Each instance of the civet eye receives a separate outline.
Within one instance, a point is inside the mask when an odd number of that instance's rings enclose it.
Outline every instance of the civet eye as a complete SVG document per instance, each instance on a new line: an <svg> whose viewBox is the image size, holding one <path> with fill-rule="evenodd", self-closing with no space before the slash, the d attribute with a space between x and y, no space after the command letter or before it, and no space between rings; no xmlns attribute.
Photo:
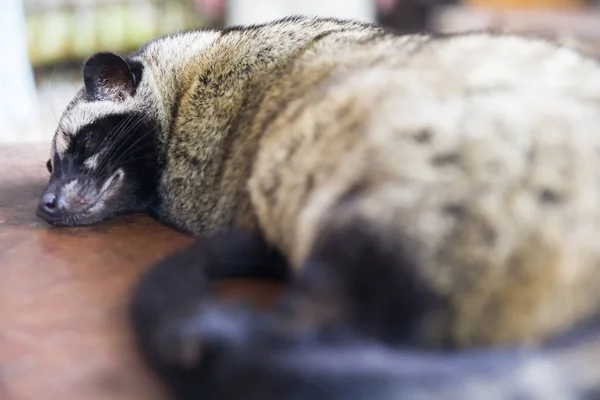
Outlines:
<svg viewBox="0 0 600 400"><path fill-rule="evenodd" d="M92 139L91 135L89 135L84 139L83 146L85 150L90 150L92 147Z"/></svg>
<svg viewBox="0 0 600 400"><path fill-rule="evenodd" d="M46 164L47 169L51 174L52 172L52 164L50 159L49 158Z"/></svg>
<svg viewBox="0 0 600 400"><path fill-rule="evenodd" d="M95 132L90 132L85 138L82 143L83 148L85 152L90 153L93 151L97 143L96 136Z"/></svg>

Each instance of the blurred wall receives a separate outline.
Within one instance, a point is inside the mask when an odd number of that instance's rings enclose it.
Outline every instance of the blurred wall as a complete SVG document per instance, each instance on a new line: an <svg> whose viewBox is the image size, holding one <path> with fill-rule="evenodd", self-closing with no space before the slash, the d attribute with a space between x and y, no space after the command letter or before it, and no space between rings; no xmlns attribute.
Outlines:
<svg viewBox="0 0 600 400"><path fill-rule="evenodd" d="M376 18L375 4L373 0L229 0L227 10L227 24L233 25L259 23L280 18L294 14L300 14L312 16L324 16L355 19L368 22L374 22Z"/></svg>
<svg viewBox="0 0 600 400"><path fill-rule="evenodd" d="M0 140L5 141L12 139L17 140L27 135L27 133L36 122L38 105L34 82L31 67L29 63L27 51L27 41L24 9L22 0L0 0L0 47L2 51L2 62L0 62L0 107Z"/></svg>

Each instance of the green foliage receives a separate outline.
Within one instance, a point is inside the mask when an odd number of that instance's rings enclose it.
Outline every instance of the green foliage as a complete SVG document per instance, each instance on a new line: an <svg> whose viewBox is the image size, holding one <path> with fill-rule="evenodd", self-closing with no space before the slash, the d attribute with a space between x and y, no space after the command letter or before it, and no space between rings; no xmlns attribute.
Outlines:
<svg viewBox="0 0 600 400"><path fill-rule="evenodd" d="M27 18L30 61L36 66L51 64L62 61L81 60L96 51L103 50L126 52L134 49L153 36L184 29L201 27L207 24L200 14L193 9L191 2L170 1L159 4L152 4L148 2L133 2L121 4L106 4L94 8L66 6L57 9L29 12Z"/></svg>

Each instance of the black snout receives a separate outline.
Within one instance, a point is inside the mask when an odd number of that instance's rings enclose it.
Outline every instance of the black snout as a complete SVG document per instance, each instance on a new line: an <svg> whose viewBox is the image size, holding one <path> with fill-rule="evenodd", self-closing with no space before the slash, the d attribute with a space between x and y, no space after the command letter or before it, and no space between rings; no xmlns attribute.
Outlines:
<svg viewBox="0 0 600 400"><path fill-rule="evenodd" d="M59 218L61 213L59 208L58 195L53 192L46 192L41 199L36 212L37 216L41 218L46 222L51 223Z"/></svg>

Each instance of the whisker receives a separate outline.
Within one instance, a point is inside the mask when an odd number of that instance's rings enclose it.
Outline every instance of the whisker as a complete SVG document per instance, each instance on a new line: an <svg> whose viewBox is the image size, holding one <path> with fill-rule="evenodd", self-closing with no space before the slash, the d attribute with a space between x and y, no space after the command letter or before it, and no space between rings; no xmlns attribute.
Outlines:
<svg viewBox="0 0 600 400"><path fill-rule="evenodd" d="M156 129L153 129L149 130L143 134L130 145L119 157L115 163L118 163L122 161L122 159L126 158L139 142L150 135L156 131Z"/></svg>
<svg viewBox="0 0 600 400"><path fill-rule="evenodd" d="M116 167L116 168L120 167L126 163L135 161L146 160L155 158L155 154L147 154L129 158L121 156L113 163ZM105 168L104 169L96 173L100 179L104 179L109 177L112 172ZM152 143L140 147L135 150L142 151L148 148L152 147Z"/></svg>
<svg viewBox="0 0 600 400"><path fill-rule="evenodd" d="M133 115L130 115L126 118L116 127L108 134L104 141L108 141L112 142L113 146L117 146L111 151L107 151L98 161L99 164L101 164L109 154L113 154L118 152L123 145L121 142L121 138L126 136L131 130L135 129L135 128L142 118L135 119Z"/></svg>
<svg viewBox="0 0 600 400"><path fill-rule="evenodd" d="M126 163L143 160L148 160L156 158L154 154L143 154L145 155L140 155L128 158L122 156L113 163L112 163L117 169ZM105 168L100 171L96 171L97 175L100 180L108 178L113 172L108 170L109 169ZM154 144L150 143L135 149L138 151L142 151L153 146ZM134 154L133 152L128 154Z"/></svg>
<svg viewBox="0 0 600 400"><path fill-rule="evenodd" d="M56 116L55 110L53 109L52 102L50 102L49 105L50 110L52 113L60 129L60 127L61 123L57 117ZM54 68L52 73L49 79L48 84L48 85L52 91L52 81L54 76L57 69L58 68Z"/></svg>
<svg viewBox="0 0 600 400"><path fill-rule="evenodd" d="M125 164L127 162L139 161L144 160L151 159L155 158L155 155L147 155L143 156L135 157L134 158L123 160L122 164L119 165L121 165Z"/></svg>
<svg viewBox="0 0 600 400"><path fill-rule="evenodd" d="M45 165L46 163L46 161L42 161L38 159L30 157L24 156L16 156L16 158L26 159L38 162Z"/></svg>
<svg viewBox="0 0 600 400"><path fill-rule="evenodd" d="M122 137L130 132L130 130L140 122L142 118L139 116L132 114L125 119L116 127L110 132L112 139L115 143L119 142Z"/></svg>
<svg viewBox="0 0 600 400"><path fill-rule="evenodd" d="M121 130L123 130L124 126L129 124L129 123L134 117L130 115L122 121L110 132L107 135L100 144L101 146L105 143L109 144L110 140L114 143L118 142L121 135ZM102 167L108 156L114 154L114 150L107 150L98 158L97 162L98 166ZM84 176L87 177L92 172L88 170ZM116 131L119 134L112 134Z"/></svg>
<svg viewBox="0 0 600 400"><path fill-rule="evenodd" d="M120 136L128 135L129 134L140 126L143 121L143 117L138 117L138 118L132 121L128 126L123 128L121 132L122 132ZM117 151L121 149L122 147L126 142L127 141L120 141L119 139L120 144L119 148L115 149Z"/></svg>
<svg viewBox="0 0 600 400"><path fill-rule="evenodd" d="M151 134L155 132L155 129L151 129L140 136L121 153L114 162L114 164L120 165L134 150L137 151L147 148L148 144L138 148L135 147L139 142ZM122 144L113 152L118 153L118 151L122 146Z"/></svg>

